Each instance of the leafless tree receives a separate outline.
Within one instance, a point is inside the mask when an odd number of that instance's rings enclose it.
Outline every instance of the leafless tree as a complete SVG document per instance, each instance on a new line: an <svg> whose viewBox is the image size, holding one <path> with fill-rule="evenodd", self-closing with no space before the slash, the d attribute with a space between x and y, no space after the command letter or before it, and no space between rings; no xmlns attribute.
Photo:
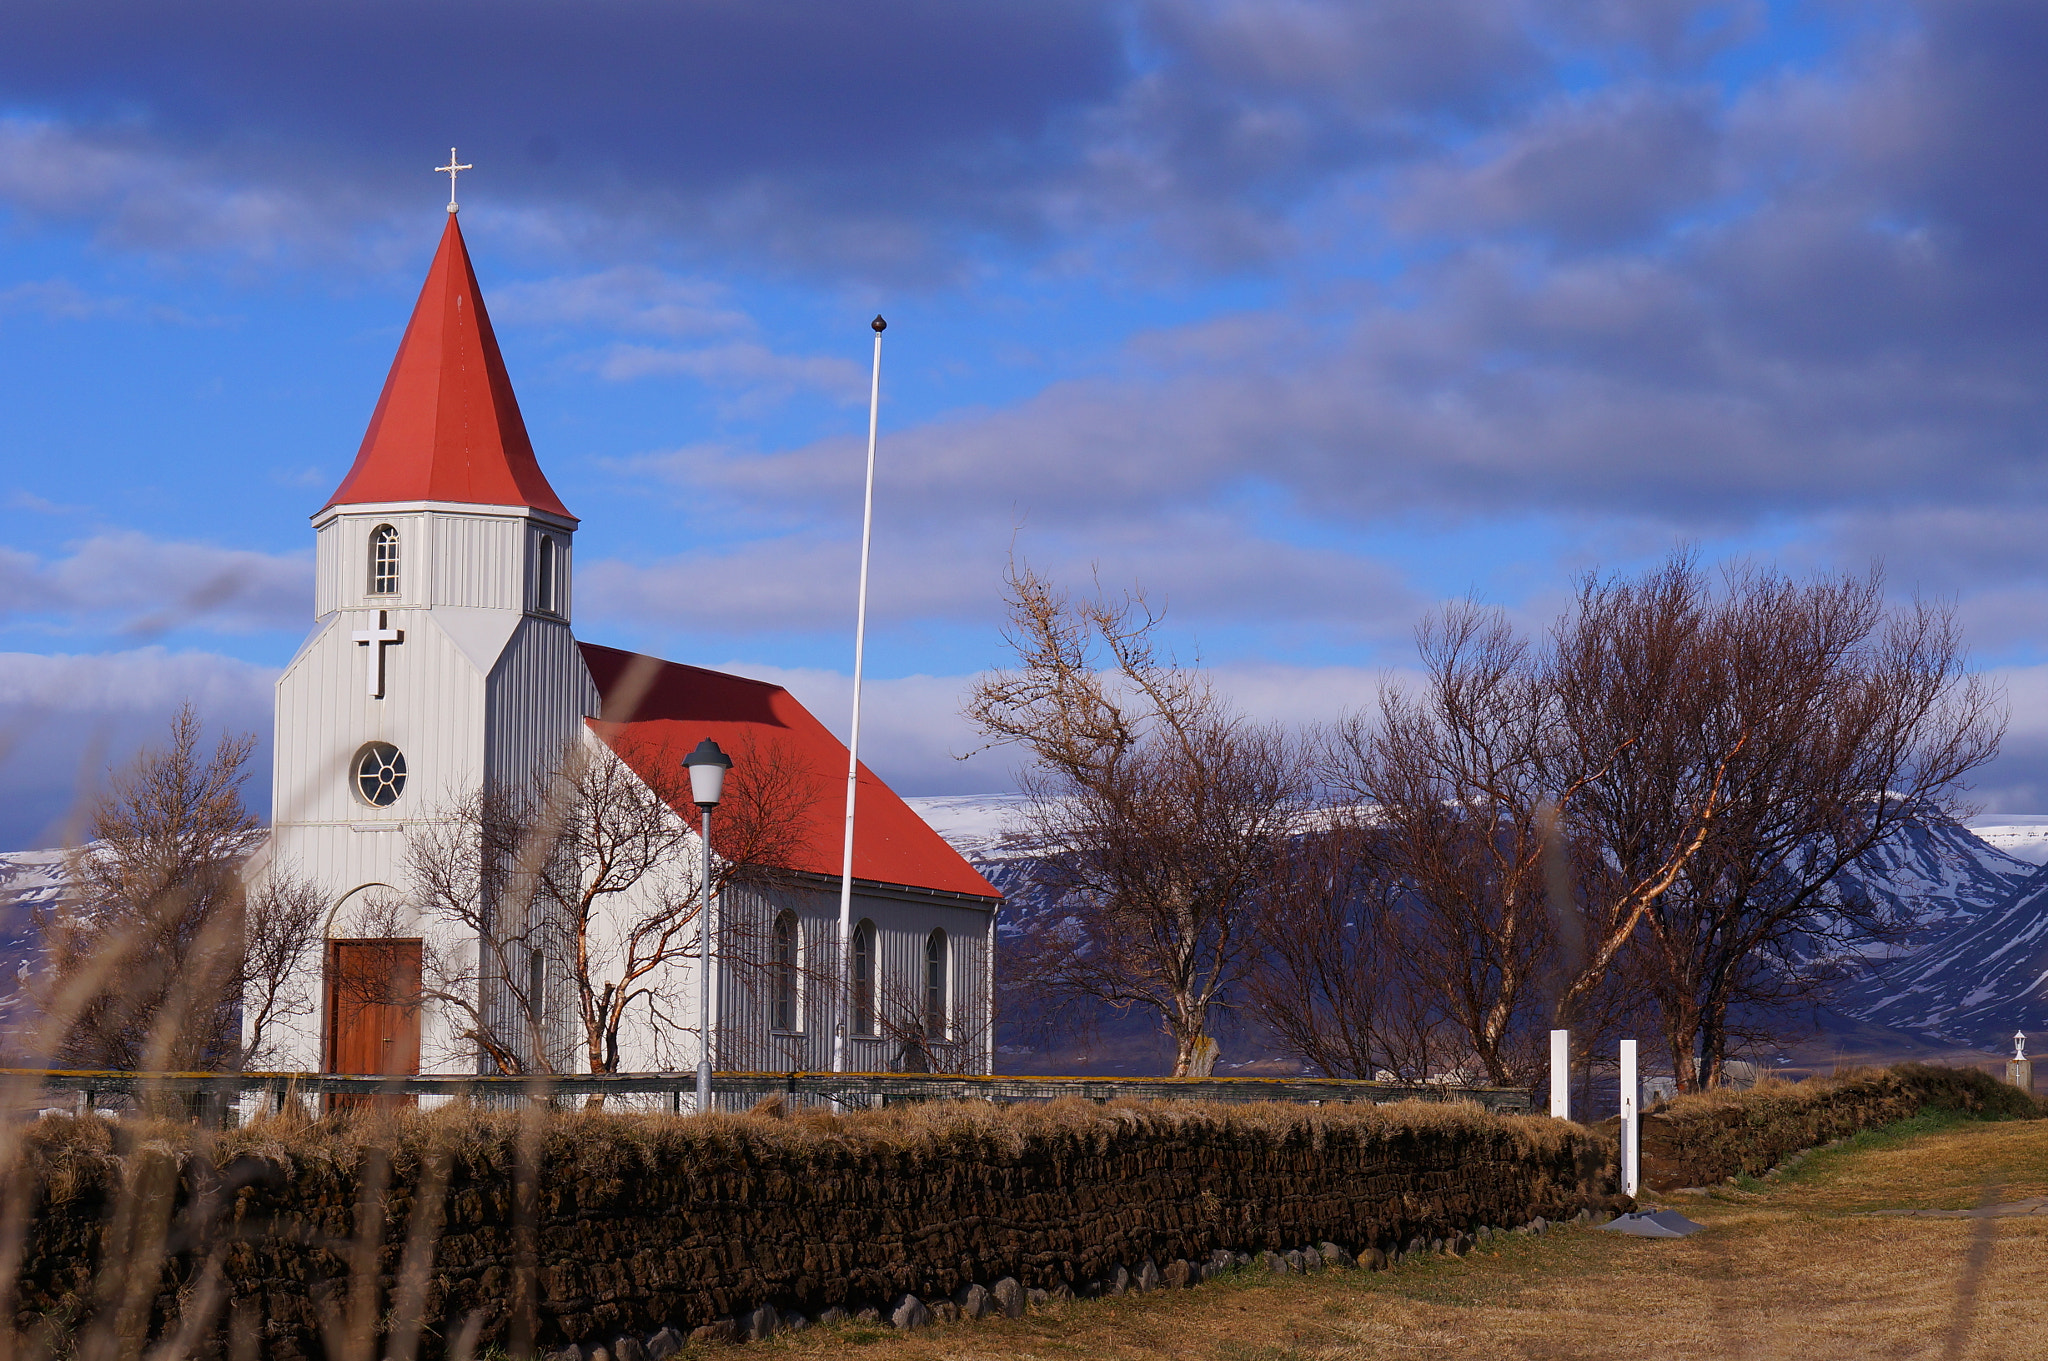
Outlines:
<svg viewBox="0 0 2048 1361"><path fill-rule="evenodd" d="M1724 798L1705 846L1647 916L1655 986L1675 1073L1686 1090L1718 1084L1731 1040L1763 1037L1789 1007L1812 1003L1838 974L1850 938L1881 938L1909 924L1890 920L1883 906L1838 890L1844 870L1909 825L1952 816L1962 781L1995 754L2003 731L1996 695L1982 679L1967 673L1952 609L1923 602L1887 611L1880 573L1825 576L1803 583L1754 569L1730 573L1717 612L1716 643L1728 675L1716 721L1731 757Z"/></svg>
<svg viewBox="0 0 2048 1361"><path fill-rule="evenodd" d="M1387 691L1377 713L1342 722L1324 743L1324 778L1378 833L1389 876L1404 892L1380 928L1396 948L1374 996L1428 998L1496 1083L1532 1077L1543 1016L1582 1031L1640 1022L1653 1001L1683 1085L1715 1082L1736 1013L1762 1017L1773 1005L1813 996L1837 945L1890 928L1873 907L1835 890L1844 870L1912 819L1945 814L1961 779L1997 750L1993 696L1965 672L1951 612L1923 605L1887 614L1878 574L1795 583L1775 573L1737 569L1717 583L1687 552L1636 578L1588 576L1541 646L1520 636L1500 613L1460 604L1431 617L1417 633L1426 679L1416 692ZM1337 961L1300 959L1281 972L1297 992Z"/></svg>
<svg viewBox="0 0 2048 1361"><path fill-rule="evenodd" d="M1730 771L1749 739L1744 728L1725 722L1730 675L1711 584L1688 551L1636 579L1589 574L1581 580L1574 604L1554 626L1546 669L1554 730L1539 777L1548 788L1571 793L1556 804L1575 897L1552 914L1570 938L1552 1013L1558 1025L1578 1025L1599 990L1612 980L1650 913L1706 845L1731 792Z"/></svg>
<svg viewBox="0 0 2048 1361"><path fill-rule="evenodd" d="M675 967L694 957L702 891L694 835L697 819L684 770L663 752L638 750L629 729L609 734L613 744L576 742L544 776L518 788L488 788L414 834L408 845L411 907L469 945L453 951L430 941L423 958L423 998L457 1019L453 1038L505 1074L618 1071L621 1032L637 1009L657 1041L695 1030L695 1018L676 1014ZM786 748L742 742L713 825L713 895L739 883L774 884L794 858L819 781ZM737 956L727 931L715 943L728 964Z"/></svg>
<svg viewBox="0 0 2048 1361"><path fill-rule="evenodd" d="M238 975L234 985L241 1000L241 1042L233 1066L244 1069L264 1067L275 1059L275 1030L315 1011L317 1003L312 980L302 965L321 939L330 904L326 895L290 868L274 865L267 867L252 888L245 888L240 900Z"/></svg>
<svg viewBox="0 0 2048 1361"><path fill-rule="evenodd" d="M313 1009L297 960L318 935L326 904L311 887L285 873L269 876L252 894L243 883L243 864L264 838L257 819L241 803L254 736L224 735L204 753L202 721L189 704L172 719L167 745L146 750L115 778L89 814L90 840L67 859L68 889L58 902L33 914L46 954L46 970L31 988L48 1031L47 1052L74 1066L134 1070L190 1070L244 1066L267 1055L275 1025Z"/></svg>
<svg viewBox="0 0 2048 1361"><path fill-rule="evenodd" d="M1545 746L1557 735L1550 692L1540 657L1499 612L1457 604L1424 621L1417 636L1427 678L1419 695L1389 687L1372 719L1356 715L1338 724L1324 745L1325 778L1344 798L1370 809L1392 878L1407 890L1394 922L1403 941L1397 956L1399 985L1434 1007L1462 1038L1468 1052L1492 1083L1529 1081L1538 1055L1531 1039L1547 1000L1539 988L1552 966L1553 934L1547 901L1543 817L1578 791L1549 789Z"/></svg>
<svg viewBox="0 0 2048 1361"><path fill-rule="evenodd" d="M993 742L1018 745L1027 755L1023 841L1037 855L1036 884L1057 906L1058 923L1039 932L1029 957L1032 981L1051 993L1151 1012L1175 1047L1175 1075L1186 1075L1210 1042L1209 1016L1249 968L1256 942L1255 917L1272 868L1305 806L1306 782L1297 747L1280 731L1248 723L1213 692L1204 673L1160 655L1153 637L1160 619L1140 594L1076 601L1027 567L1013 566L1007 580L1008 640L1018 666L986 676L972 690L964 712Z"/></svg>
<svg viewBox="0 0 2048 1361"><path fill-rule="evenodd" d="M1408 967L1415 930L1408 913L1408 890L1397 872L1384 829L1355 808L1329 809L1322 825L1295 836L1276 864L1261 916L1259 956L1247 982L1247 996L1258 1017L1286 1051L1322 1075L1371 1079L1385 1072L1416 1081L1458 1062L1467 1051L1431 989L1420 986Z"/></svg>

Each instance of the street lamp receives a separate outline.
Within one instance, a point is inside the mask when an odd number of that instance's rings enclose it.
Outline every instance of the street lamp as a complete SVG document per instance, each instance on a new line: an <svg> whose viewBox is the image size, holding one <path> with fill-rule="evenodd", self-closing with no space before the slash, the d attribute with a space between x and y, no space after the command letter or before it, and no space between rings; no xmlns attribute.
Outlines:
<svg viewBox="0 0 2048 1361"><path fill-rule="evenodd" d="M720 801L725 777L734 762L710 738L705 738L682 760L689 777L693 801L700 811L703 852L700 913L700 1060L697 1071L696 1106L698 1113L709 1111L712 1083L711 1034L711 978L710 967L712 859L711 842L712 811Z"/></svg>

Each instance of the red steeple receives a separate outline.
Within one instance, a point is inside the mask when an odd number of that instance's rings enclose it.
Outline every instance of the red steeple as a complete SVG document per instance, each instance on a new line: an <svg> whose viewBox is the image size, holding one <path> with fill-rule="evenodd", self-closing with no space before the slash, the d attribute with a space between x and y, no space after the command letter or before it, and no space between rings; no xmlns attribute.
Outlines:
<svg viewBox="0 0 2048 1361"><path fill-rule="evenodd" d="M453 211L356 459L328 505L425 500L494 505L520 505L569 516L538 465Z"/></svg>

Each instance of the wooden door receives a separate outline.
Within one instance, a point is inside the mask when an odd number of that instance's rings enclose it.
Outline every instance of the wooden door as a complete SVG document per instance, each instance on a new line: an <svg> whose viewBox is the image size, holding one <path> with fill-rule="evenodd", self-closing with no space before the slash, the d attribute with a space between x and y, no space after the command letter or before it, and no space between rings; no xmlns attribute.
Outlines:
<svg viewBox="0 0 2048 1361"><path fill-rule="evenodd" d="M420 995L422 972L421 940L371 939L328 941L326 970L327 1072L381 1076L417 1076L420 1062Z"/></svg>

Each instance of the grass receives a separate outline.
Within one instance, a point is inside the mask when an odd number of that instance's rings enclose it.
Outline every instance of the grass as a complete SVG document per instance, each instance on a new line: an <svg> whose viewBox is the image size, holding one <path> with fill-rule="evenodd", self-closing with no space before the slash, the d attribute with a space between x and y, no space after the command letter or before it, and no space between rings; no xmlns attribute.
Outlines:
<svg viewBox="0 0 2048 1361"><path fill-rule="evenodd" d="M1466 1259L1420 1259L1386 1273L1330 1272L1296 1279L1239 1271L1188 1292L1067 1303L1018 1320L947 1325L912 1335L885 1334L861 1351L874 1361L1017 1361L1037 1357L1210 1358L1214 1361L1355 1361L1390 1356L1618 1360L1652 1354L1677 1358L2014 1358L2048 1354L2039 1283L2048 1277L2048 1224L2031 1219L1941 1220L1869 1216L1877 1208L1962 1208L1978 1204L1988 1183L2001 1201L2048 1193L2048 1120L1982 1122L1944 1113L1925 1113L1818 1151L1781 1175L1670 1202L1710 1228L1687 1241L1642 1240L1582 1229L1492 1240ZM756 1347L763 1356L827 1356L843 1351L850 1333L816 1328Z"/></svg>

